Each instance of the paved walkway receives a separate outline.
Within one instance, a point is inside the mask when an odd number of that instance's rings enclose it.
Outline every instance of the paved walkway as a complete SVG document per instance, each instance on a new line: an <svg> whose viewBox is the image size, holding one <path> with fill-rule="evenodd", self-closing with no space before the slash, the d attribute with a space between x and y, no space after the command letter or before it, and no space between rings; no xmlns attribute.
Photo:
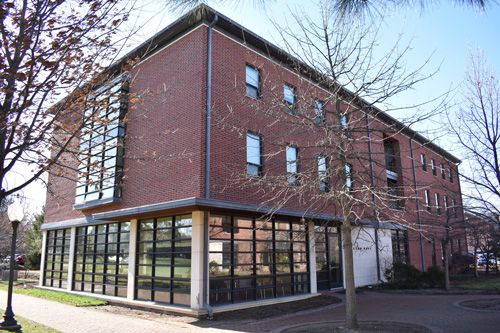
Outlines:
<svg viewBox="0 0 500 333"><path fill-rule="evenodd" d="M460 301L470 299L483 299L500 298L500 296L490 295L416 295L367 292L358 294L358 320L393 321L411 323L427 326L437 333L445 332L456 333L500 333L500 311L482 311L466 309L454 305ZM289 316L286 320L279 318L262 321L258 323L247 324L243 327L233 326L225 326L230 329L239 329L248 332L270 332L275 333L280 331L284 328L309 322L315 322L344 320L345 316L344 306L326 308L313 312ZM337 297L344 297L338 293Z"/></svg>
<svg viewBox="0 0 500 333"><path fill-rule="evenodd" d="M78 333L83 332L155 333L172 332L178 333L197 332L277 332L286 327L311 322L316 322L342 320L344 316L344 306L333 305L322 308L260 321L229 322L217 321L200 321L191 323L156 321L106 312L95 308L79 308L49 301L16 294L14 298L14 311L19 315L64 332ZM496 311L481 311L465 309L454 305L463 300L500 298L500 296L488 295L417 295L364 292L358 295L359 320L382 320L414 323L427 326L437 333L443 332L458 333L480 332L485 333L500 333L500 313ZM0 308L5 306L6 293L0 290Z"/></svg>
<svg viewBox="0 0 500 333"><path fill-rule="evenodd" d="M15 314L66 333L82 333L95 332L118 333L180 333L201 332L201 328L185 323L173 322L165 323L128 316L104 312L94 308L82 307L76 307L32 297L16 294L13 296L13 309ZM0 291L0 308L5 310L6 296L6 291ZM202 331L213 333L234 332L234 331L211 328L207 328Z"/></svg>

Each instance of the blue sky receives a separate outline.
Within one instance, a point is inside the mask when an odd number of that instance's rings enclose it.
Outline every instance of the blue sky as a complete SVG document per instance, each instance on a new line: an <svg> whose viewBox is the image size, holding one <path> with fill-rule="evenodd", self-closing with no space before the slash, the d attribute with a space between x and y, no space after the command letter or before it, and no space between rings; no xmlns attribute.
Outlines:
<svg viewBox="0 0 500 333"><path fill-rule="evenodd" d="M423 10L419 8L397 8L384 14L385 18L381 23L378 42L381 50L390 48L401 34L404 41L411 42L412 49L407 58L407 68L416 68L432 54L431 62L428 67L429 71L440 68L433 78L417 86L416 89L393 101L394 104L424 100L458 87L452 94L453 100L460 105L460 93L459 86L464 78L469 52L475 52L478 48L482 51L492 69L500 74L500 6L496 5L491 6L483 13L470 8L458 6L448 3L451 1L440 1L440 3L428 7ZM271 21L283 24L287 17L287 8L296 9L313 17L318 15L318 7L314 1L280 0L268 1L263 9L255 0L240 0L235 2L227 0L220 3L208 0L209 5L235 21L272 42L281 45ZM142 12L131 21L143 26L140 32L134 36L132 45L136 45L175 20L181 13L172 13L162 5L162 1L144 0L145 6ZM38 210L44 203L45 197L39 193L45 193L45 189L40 189L41 185L37 184L25 190L26 197L30 199L32 210ZM436 119L416 128L429 137L436 138L436 130L440 125ZM453 149L452 141L445 137L440 137L437 142L460 157L460 152Z"/></svg>

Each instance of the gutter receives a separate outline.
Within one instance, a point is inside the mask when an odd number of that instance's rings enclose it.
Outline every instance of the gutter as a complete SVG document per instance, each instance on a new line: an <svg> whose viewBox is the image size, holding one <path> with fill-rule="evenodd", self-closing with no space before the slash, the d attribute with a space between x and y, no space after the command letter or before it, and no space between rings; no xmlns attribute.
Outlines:
<svg viewBox="0 0 500 333"><path fill-rule="evenodd" d="M423 240L421 228L420 210L419 207L419 199L417 195L416 198L416 207L417 223L419 226L419 243L420 247L421 263L421 272L425 271L425 262L423 244ZM417 194L417 184L416 180L415 161L413 151L412 138L409 139L410 149L410 153L412 164L412 171L415 194Z"/></svg>
<svg viewBox="0 0 500 333"><path fill-rule="evenodd" d="M205 142L205 186L204 197L209 200L210 196L210 180L211 158L211 124L212 102L212 30L213 26L217 23L218 19L218 15L216 12L210 25L209 23L207 34L207 71L206 104L206 122L205 135L206 133Z"/></svg>
<svg viewBox="0 0 500 333"><path fill-rule="evenodd" d="M380 283L381 279L380 266L379 243L379 237L378 233L379 229L379 224L378 211L376 207L376 196L372 191L372 203L373 211L375 222L375 244L376 258L377 274L377 278ZM374 189L374 175L372 155L372 151L371 132L369 125L368 113L365 111L365 119L366 127L368 142L369 164L370 168L370 182L372 190Z"/></svg>

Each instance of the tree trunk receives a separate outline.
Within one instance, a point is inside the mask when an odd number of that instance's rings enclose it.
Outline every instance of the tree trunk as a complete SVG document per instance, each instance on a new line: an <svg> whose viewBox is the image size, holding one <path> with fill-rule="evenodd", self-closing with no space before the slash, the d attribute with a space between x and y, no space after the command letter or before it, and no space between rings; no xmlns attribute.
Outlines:
<svg viewBox="0 0 500 333"><path fill-rule="evenodd" d="M489 252L486 252L486 255L485 272L487 276L489 273L489 263L490 257Z"/></svg>
<svg viewBox="0 0 500 333"><path fill-rule="evenodd" d="M477 247L474 247L474 274L476 278L479 278L478 268L477 261Z"/></svg>
<svg viewBox="0 0 500 333"><path fill-rule="evenodd" d="M345 276L344 284L345 290L346 314L345 321L347 330L353 330L358 329L356 296L354 276L353 254L352 243L352 228L349 221L344 221L344 222L341 228L342 234L342 239L344 255L344 278Z"/></svg>
<svg viewBox="0 0 500 333"><path fill-rule="evenodd" d="M443 255L444 259L444 264L445 284L445 290L449 291L450 289L449 269L449 264L448 245L448 241L446 240L442 242Z"/></svg>

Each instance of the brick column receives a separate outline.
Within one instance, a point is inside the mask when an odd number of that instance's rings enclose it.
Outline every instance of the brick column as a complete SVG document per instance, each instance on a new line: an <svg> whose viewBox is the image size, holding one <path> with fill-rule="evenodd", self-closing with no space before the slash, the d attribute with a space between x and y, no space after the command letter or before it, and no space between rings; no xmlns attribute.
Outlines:
<svg viewBox="0 0 500 333"><path fill-rule="evenodd" d="M46 252L47 234L47 230L43 230L42 233L42 240L41 259L40 267L39 280L39 285L40 287L43 286L44 282L44 270L46 258Z"/></svg>
<svg viewBox="0 0 500 333"><path fill-rule="evenodd" d="M192 243L191 256L191 309L197 310L203 308L204 302L204 294L206 291L204 290L205 270L206 265L204 252L205 248L205 235L204 220L205 212L201 211L194 211L192 214L192 238L191 245Z"/></svg>
<svg viewBox="0 0 500 333"><path fill-rule="evenodd" d="M127 300L134 300L135 290L135 286L136 264L136 257L137 253L136 248L137 244L137 240L138 220L136 219L131 219L130 222L129 248L128 274L127 293Z"/></svg>
<svg viewBox="0 0 500 333"><path fill-rule="evenodd" d="M69 255L68 267L67 286L67 290L71 291L72 290L74 266L75 259L76 245L76 227L72 227L70 230L70 234Z"/></svg>
<svg viewBox="0 0 500 333"><path fill-rule="evenodd" d="M308 225L309 250L309 273L310 289L311 293L317 293L317 287L316 264L316 260L315 241L314 222L309 220Z"/></svg>

